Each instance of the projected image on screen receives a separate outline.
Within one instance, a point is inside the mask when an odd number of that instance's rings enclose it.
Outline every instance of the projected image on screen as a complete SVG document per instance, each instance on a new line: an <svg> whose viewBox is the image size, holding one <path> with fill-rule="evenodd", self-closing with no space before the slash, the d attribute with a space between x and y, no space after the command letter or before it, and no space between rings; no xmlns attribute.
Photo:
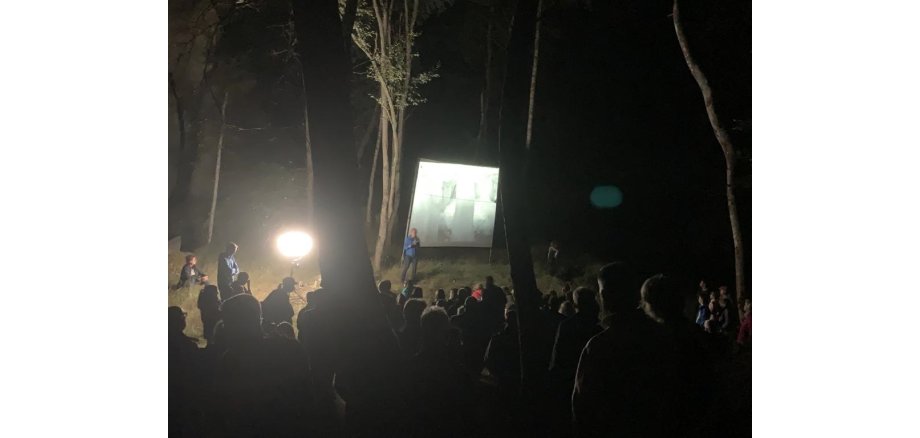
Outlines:
<svg viewBox="0 0 920 438"><path fill-rule="evenodd" d="M419 165L410 217L410 228L416 228L423 247L489 247L492 241L497 199L499 172L499 168L436 162L421 160Z"/></svg>

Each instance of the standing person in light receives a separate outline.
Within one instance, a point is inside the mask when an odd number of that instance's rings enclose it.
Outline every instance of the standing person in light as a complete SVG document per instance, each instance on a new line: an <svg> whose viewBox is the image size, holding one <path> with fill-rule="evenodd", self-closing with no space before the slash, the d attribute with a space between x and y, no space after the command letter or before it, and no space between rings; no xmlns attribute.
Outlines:
<svg viewBox="0 0 920 438"><path fill-rule="evenodd" d="M221 301L223 301L234 295L233 289L232 285L240 271L239 267L235 259L235 255L238 249L238 245L232 242L228 242L225 252L221 253L218 258L218 275L217 284L220 295Z"/></svg>
<svg viewBox="0 0 920 438"><path fill-rule="evenodd" d="M407 274L410 264L412 267L412 274L411 279L414 280L416 276L418 259L417 250L420 245L420 241L417 235L417 228L411 228L407 237L405 238L403 248L403 267L401 279L405 283Z"/></svg>

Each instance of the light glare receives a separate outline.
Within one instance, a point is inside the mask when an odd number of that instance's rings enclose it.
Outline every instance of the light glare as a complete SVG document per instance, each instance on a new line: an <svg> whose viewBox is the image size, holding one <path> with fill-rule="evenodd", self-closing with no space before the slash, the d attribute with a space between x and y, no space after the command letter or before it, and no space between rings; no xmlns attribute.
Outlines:
<svg viewBox="0 0 920 438"><path fill-rule="evenodd" d="M276 240L276 245L279 252L284 256L291 259L298 259L308 254L312 248L313 244L313 239L306 233L299 231L288 231L278 236Z"/></svg>

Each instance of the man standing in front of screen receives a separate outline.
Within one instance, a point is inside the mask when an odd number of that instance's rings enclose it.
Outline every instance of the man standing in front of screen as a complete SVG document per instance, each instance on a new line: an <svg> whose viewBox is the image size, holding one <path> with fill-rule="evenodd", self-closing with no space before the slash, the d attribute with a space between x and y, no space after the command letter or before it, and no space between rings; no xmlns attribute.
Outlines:
<svg viewBox="0 0 920 438"><path fill-rule="evenodd" d="M415 281L418 257L417 252L420 245L420 241L417 236L417 228L410 228L408 236L404 239L403 254L403 267L401 279L403 283L406 281L406 275L411 263L412 269L412 274L411 279Z"/></svg>

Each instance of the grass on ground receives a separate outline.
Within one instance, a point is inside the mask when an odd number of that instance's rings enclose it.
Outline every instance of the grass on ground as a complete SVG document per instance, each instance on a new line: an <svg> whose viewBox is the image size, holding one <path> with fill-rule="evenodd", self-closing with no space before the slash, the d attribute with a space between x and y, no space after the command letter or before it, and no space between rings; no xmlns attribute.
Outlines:
<svg viewBox="0 0 920 438"><path fill-rule="evenodd" d="M422 288L426 302L432 300L438 288L449 289L467 286L474 287L491 274L499 286L511 286L509 266L504 259L491 262L482 257L462 256L457 258L444 257L419 260L415 285ZM289 275L291 266L276 255L264 250L248 251L246 247L241 247L237 260L242 270L250 274L253 295L261 301L280 283L281 279ZM172 286L176 284L186 254L171 246L168 259L168 306L179 306L188 313L186 335L198 338L200 343L204 345L200 315L196 305L199 288L173 290ZM294 277L304 285L298 288L298 294L301 298L306 292L318 288L320 278L316 259L312 256L295 268ZM216 280L218 255L222 249L219 245L213 245L196 253L200 269L209 275L212 282ZM596 288L595 274L600 263L584 260L578 265L586 268L570 274L572 285ZM564 284L562 280L547 273L543 266L538 263L534 266L538 287L544 294L553 290L560 291ZM388 279L392 282L394 291L401 290L400 280L401 266L397 263L385 268L376 275L376 280ZM305 304L298 298L292 295L292 303L296 314Z"/></svg>

